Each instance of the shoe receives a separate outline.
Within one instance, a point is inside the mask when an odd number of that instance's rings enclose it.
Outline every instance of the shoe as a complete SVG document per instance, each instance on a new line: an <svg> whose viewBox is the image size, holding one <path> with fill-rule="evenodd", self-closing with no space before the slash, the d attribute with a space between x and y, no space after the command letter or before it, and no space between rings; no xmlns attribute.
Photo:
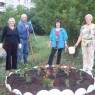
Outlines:
<svg viewBox="0 0 95 95"><path fill-rule="evenodd" d="M46 67L49 67L49 64L47 64Z"/></svg>
<svg viewBox="0 0 95 95"><path fill-rule="evenodd" d="M23 63L27 66L28 66L28 63Z"/></svg>

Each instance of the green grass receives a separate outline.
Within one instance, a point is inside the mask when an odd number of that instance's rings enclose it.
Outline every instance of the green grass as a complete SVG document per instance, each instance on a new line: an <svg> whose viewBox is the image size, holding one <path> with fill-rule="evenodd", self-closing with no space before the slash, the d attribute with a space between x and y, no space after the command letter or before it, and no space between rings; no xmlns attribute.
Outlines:
<svg viewBox="0 0 95 95"><path fill-rule="evenodd" d="M37 36L37 40L39 41L37 41L32 37L31 36L32 40L32 41L34 56L35 62L31 61L33 60L33 57L31 51L30 51L29 55L30 53L29 59L31 64L40 65L47 64L48 59L51 51L51 48L48 48L48 44L49 40L48 36ZM64 53L64 49L62 53L61 64L67 65L78 68L82 68L82 58L81 51L79 48L79 52L77 56L73 58L72 57L72 56L67 53L67 54ZM53 62L54 65L56 62L57 53L56 52Z"/></svg>
<svg viewBox="0 0 95 95"><path fill-rule="evenodd" d="M28 66L24 65L23 61L22 59L22 63L18 66L18 69L23 69L27 67L28 68L35 67L33 66L40 65L47 64L47 63L51 50L52 49L48 48L48 44L49 40L48 36L37 36L37 39L38 41L35 40L34 36L31 36L31 40L33 53L32 55L31 49L29 46L29 61L28 65L29 64ZM82 69L83 64L82 61L82 57L81 50L79 47L78 52L78 53L76 57L73 57L67 53L65 54L63 49L62 55L61 62L61 64L62 64L73 67L76 67L78 69ZM3 90L5 86L4 86L5 70L5 60L0 60L0 93L2 93L4 94L0 94L1 95L9 95L7 91L5 90ZM56 53L54 58L53 63L54 64L56 63L57 53ZM93 74L95 74L95 68L93 71ZM30 44L29 45L30 47Z"/></svg>

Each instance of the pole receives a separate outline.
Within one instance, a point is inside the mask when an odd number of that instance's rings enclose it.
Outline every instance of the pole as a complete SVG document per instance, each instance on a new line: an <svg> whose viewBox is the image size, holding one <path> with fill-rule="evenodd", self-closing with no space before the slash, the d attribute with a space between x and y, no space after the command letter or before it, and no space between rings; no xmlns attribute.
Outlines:
<svg viewBox="0 0 95 95"><path fill-rule="evenodd" d="M33 34L37 42L38 42L38 41L35 34L32 23L31 22L30 20L29 23L30 23L32 28Z"/></svg>
<svg viewBox="0 0 95 95"><path fill-rule="evenodd" d="M34 53L32 47L32 45L29 33L28 29L27 28L28 37L30 46L31 52L33 59L34 62L35 60Z"/></svg>

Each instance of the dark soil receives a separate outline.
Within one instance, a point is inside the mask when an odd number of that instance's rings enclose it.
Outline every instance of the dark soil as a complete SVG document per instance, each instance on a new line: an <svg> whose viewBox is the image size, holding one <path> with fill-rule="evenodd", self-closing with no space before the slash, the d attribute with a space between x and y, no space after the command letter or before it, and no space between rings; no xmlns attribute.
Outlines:
<svg viewBox="0 0 95 95"><path fill-rule="evenodd" d="M29 70L31 71L27 72L27 76L25 73L25 77L20 77L20 74L13 74L10 76L9 76L7 81L9 85L10 84L12 88L13 89L19 89L22 93L22 94L26 92L30 92L34 95L36 95L38 91L43 90L49 90L53 88L59 89L61 91L68 88L69 89L70 89L74 92L79 88L83 88L87 89L88 86L92 84L94 84L94 80L91 76L84 72L79 70L73 69L67 70L65 73L64 69L61 69L59 68L56 74L56 76L54 76L54 69L50 67L51 68L47 68L47 72L49 69L50 73L48 77L50 79L54 81L53 86L49 87L45 87L42 85L43 79L44 76L45 78L46 74L45 69L41 68L40 74L38 74L38 70L37 69ZM30 83L26 83L26 77L30 77L32 80L32 82ZM85 94L88 95L95 95L95 91L94 91L90 94ZM67 85L65 84L69 84L69 86ZM68 81L67 83L65 82Z"/></svg>

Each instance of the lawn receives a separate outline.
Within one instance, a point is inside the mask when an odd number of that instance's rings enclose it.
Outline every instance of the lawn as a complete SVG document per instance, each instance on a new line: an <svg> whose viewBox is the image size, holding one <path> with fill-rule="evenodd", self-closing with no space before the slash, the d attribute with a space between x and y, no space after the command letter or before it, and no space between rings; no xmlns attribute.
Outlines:
<svg viewBox="0 0 95 95"><path fill-rule="evenodd" d="M34 36L31 36L32 50L32 52L30 47L29 48L29 62L27 68L33 66L47 64L48 59L49 57L49 53L50 55L51 50L52 49L48 48L48 43L49 41L48 36L36 36L36 40ZM68 65L66 66L76 67L78 69L82 69L82 57L81 50L79 47L78 52L78 54L74 57L71 56L73 55L69 55L68 52L66 53L65 54L63 49L62 55L61 64ZM10 95L7 90L6 90L4 85L5 73L5 60L0 60L0 95ZM22 62L18 67L18 69L22 69L27 67L23 64L23 59ZM54 65L56 62L57 53L56 52L53 63ZM93 75L95 71L95 70L93 70ZM28 45L30 46L30 44Z"/></svg>

